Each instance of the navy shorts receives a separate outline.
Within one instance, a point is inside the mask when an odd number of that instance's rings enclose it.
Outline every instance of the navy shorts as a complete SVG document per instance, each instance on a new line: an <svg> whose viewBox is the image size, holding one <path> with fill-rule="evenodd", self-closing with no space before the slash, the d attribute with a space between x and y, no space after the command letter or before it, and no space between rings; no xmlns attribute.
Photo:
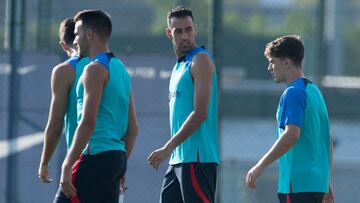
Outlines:
<svg viewBox="0 0 360 203"><path fill-rule="evenodd" d="M160 198L160 203L213 203L215 199L215 195L217 174L217 168L218 164L214 163L180 163L182 164L170 165L167 171L163 181Z"/></svg>
<svg viewBox="0 0 360 203"><path fill-rule="evenodd" d="M278 193L278 197L280 201L280 203L322 203L324 195L324 193L318 192L301 192L299 193L294 193L286 194Z"/></svg>
<svg viewBox="0 0 360 203"><path fill-rule="evenodd" d="M74 165L72 175L72 181L77 191L77 196L69 199L62 193L61 188L59 188L54 200L54 203L73 203L77 202L94 203L118 203L118 201L120 190L120 179L125 174L127 162L125 156L125 152L117 150L115 151L107 151L93 155L82 155Z"/></svg>

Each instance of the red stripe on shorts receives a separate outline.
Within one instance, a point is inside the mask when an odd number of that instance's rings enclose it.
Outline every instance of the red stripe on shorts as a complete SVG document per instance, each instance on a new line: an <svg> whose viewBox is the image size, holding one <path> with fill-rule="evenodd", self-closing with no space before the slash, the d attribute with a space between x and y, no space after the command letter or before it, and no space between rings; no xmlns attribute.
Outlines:
<svg viewBox="0 0 360 203"><path fill-rule="evenodd" d="M289 194L286 194L286 203L291 203L290 197Z"/></svg>
<svg viewBox="0 0 360 203"><path fill-rule="evenodd" d="M82 153L81 155L77 161L75 163L72 169L72 184L75 188L75 181L76 175L79 165L79 164L83 157ZM79 196L73 196L75 197L71 197L70 200L71 203L80 203L80 201L78 197Z"/></svg>
<svg viewBox="0 0 360 203"><path fill-rule="evenodd" d="M208 200L203 192L200 187L199 183L196 178L195 173L194 167L193 163L190 163L190 172L192 184L195 190L195 191L199 196L203 203L210 203L210 201Z"/></svg>
<svg viewBox="0 0 360 203"><path fill-rule="evenodd" d="M291 200L289 194L287 194L286 197L286 203L291 203ZM290 193L292 193L292 185L290 180Z"/></svg>

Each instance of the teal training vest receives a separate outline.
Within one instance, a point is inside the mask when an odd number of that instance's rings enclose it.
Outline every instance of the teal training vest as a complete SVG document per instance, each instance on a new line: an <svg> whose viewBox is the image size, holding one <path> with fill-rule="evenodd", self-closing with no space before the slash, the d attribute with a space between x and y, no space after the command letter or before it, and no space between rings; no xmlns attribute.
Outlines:
<svg viewBox="0 0 360 203"><path fill-rule="evenodd" d="M208 110L208 115L207 119L203 121L197 130L193 134L177 147L173 151L171 155L170 164L172 165L180 163L196 162L207 163L219 163L218 131L217 104L217 79L215 65L214 66L214 71L212 81L211 95ZM190 72L191 63L194 56L199 53L205 53L212 59L207 50L200 47L196 47L188 53L185 56L183 61L178 61L175 65L173 69L170 81L169 90L170 127L172 136L176 135L176 134L182 126L190 114L194 109L194 87L192 78Z"/></svg>
<svg viewBox="0 0 360 203"><path fill-rule="evenodd" d="M90 59L86 57L87 58L81 58L77 56L72 56L71 58L66 61L73 67L73 68L76 74L76 77L73 85L68 95L67 107L64 119L65 133L66 143L68 151L70 149L74 134L77 127L77 109L76 86L85 66L89 63L90 63Z"/></svg>
<svg viewBox="0 0 360 203"><path fill-rule="evenodd" d="M83 150L83 154L97 154L101 152L112 150L120 150L125 151L125 143L122 139L126 132L128 127L128 117L130 97L130 91L131 87L130 82L130 78L124 65L121 61L110 53L100 53L92 61L100 63L108 70L109 75L109 79L103 90L103 92L96 120L96 126L85 149ZM78 121L80 121L82 117L83 103L83 97L84 89L82 81L79 81L77 88L78 104L77 103L78 111Z"/></svg>

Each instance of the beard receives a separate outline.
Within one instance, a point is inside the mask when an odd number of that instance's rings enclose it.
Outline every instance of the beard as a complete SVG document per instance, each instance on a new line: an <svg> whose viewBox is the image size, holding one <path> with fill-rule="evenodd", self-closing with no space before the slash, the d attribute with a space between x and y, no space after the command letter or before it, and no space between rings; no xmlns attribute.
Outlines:
<svg viewBox="0 0 360 203"><path fill-rule="evenodd" d="M180 42L179 46L177 46L177 50L180 54L181 53L185 54L190 51L194 48L193 42L192 44L190 41L183 41L185 42Z"/></svg>
<svg viewBox="0 0 360 203"><path fill-rule="evenodd" d="M87 46L78 46L78 52L80 57L85 57L89 56L88 50L89 50Z"/></svg>

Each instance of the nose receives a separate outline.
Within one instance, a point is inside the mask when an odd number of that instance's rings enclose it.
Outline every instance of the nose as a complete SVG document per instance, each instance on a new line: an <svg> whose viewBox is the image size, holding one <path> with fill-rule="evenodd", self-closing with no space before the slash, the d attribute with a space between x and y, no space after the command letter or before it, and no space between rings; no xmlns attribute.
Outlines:
<svg viewBox="0 0 360 203"><path fill-rule="evenodd" d="M188 39L188 34L185 32L183 32L182 37L183 41L184 40Z"/></svg>

